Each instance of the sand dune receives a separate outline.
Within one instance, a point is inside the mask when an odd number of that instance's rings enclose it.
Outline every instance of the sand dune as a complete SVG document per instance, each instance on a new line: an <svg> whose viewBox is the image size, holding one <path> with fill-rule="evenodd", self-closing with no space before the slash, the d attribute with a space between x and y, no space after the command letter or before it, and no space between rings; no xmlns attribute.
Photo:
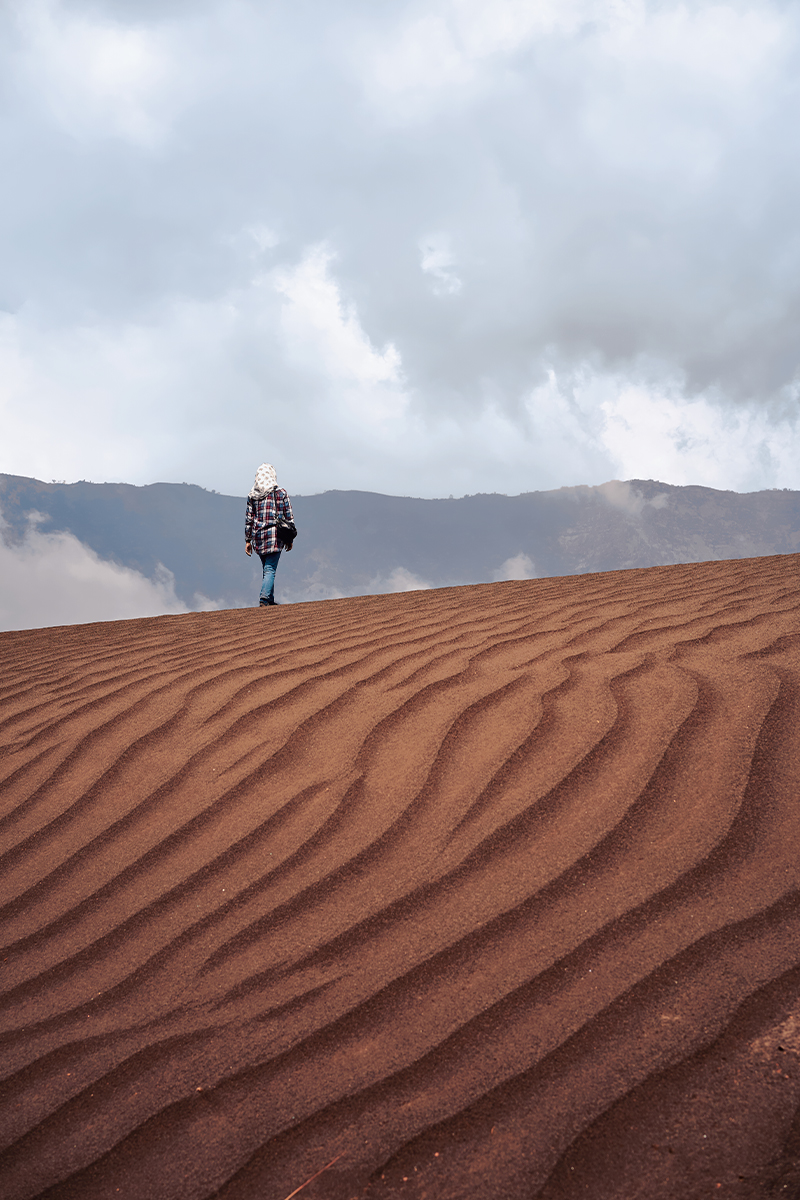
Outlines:
<svg viewBox="0 0 800 1200"><path fill-rule="evenodd" d="M234 611L0 634L2 710L0 1195L4 1197L281 1200L336 1157L301 1193L305 1200L365 1197L605 1198L800 1196L800 556L794 555Z"/></svg>

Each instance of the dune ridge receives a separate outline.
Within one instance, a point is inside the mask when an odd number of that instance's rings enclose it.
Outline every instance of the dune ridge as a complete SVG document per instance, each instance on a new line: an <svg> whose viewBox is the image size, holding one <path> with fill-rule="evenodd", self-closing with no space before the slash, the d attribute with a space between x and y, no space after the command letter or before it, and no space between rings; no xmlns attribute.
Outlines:
<svg viewBox="0 0 800 1200"><path fill-rule="evenodd" d="M800 1195L800 555L560 578L0 634L2 737L0 820L2 991L0 995L0 1197L283 1198L338 1154L340 1158L301 1193L311 1197L666 1197Z"/></svg>

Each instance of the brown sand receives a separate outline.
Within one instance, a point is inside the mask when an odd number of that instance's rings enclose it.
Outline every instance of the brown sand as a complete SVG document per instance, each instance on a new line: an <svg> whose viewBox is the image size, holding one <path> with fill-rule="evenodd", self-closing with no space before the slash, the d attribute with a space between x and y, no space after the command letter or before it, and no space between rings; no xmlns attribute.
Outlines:
<svg viewBox="0 0 800 1200"><path fill-rule="evenodd" d="M332 1159L341 1156L299 1194L306 1200L473 1197L488 1199L763 1197L800 1192L800 559L795 555L63 628L0 635L2 711L2 982L0 1194L4 1197L281 1200Z"/></svg>

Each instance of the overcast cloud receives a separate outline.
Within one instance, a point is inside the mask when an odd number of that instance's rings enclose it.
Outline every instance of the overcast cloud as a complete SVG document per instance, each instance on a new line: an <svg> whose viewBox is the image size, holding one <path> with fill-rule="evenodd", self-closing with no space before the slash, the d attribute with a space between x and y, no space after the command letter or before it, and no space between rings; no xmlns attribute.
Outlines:
<svg viewBox="0 0 800 1200"><path fill-rule="evenodd" d="M29 527L22 543L10 543L2 537L2 520L0 524L0 630L14 630L57 625L161 615L167 613L184 613L190 610L176 597L173 574L161 565L153 581L132 569L103 560L69 533L41 533L36 526L42 514L32 513ZM219 606L198 594L194 608L208 610Z"/></svg>
<svg viewBox="0 0 800 1200"><path fill-rule="evenodd" d="M0 139L4 163L0 239L0 470L44 478L187 482L244 495L259 461L273 461L290 493L355 488L418 496L533 490L633 476L738 489L800 485L798 322L800 315L798 5L779 2L686 3L609 0L260 1L218 0L7 0L0 11ZM513 561L508 572L532 574L535 566Z"/></svg>

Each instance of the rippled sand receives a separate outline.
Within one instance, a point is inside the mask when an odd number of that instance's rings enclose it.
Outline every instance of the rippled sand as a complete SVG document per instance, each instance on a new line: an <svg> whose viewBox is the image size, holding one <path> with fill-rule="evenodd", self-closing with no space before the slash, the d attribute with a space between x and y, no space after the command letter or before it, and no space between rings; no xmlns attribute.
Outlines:
<svg viewBox="0 0 800 1200"><path fill-rule="evenodd" d="M303 1200L474 1197L495 1200L798 1196L800 1178L800 556L795 555L0 634L1 786L0 1196L6 1197L281 1200L336 1157L302 1192Z"/></svg>

